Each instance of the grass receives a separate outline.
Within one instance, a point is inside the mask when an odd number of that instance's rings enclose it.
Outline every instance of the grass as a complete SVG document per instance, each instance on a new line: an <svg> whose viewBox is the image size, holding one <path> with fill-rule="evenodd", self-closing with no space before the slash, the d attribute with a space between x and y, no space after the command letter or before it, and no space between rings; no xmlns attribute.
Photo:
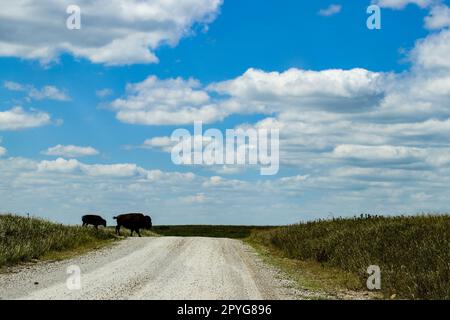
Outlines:
<svg viewBox="0 0 450 320"><path fill-rule="evenodd" d="M316 300L329 299L380 299L379 295L375 293L370 293L366 291L362 291L358 277L351 273L340 269L322 265L314 261L304 261L285 257L280 251L274 248L263 245L250 238L244 241L252 246L263 260L265 262L273 266L282 271L291 280L293 280L293 285L301 292L307 292L301 299L312 299Z"/></svg>
<svg viewBox="0 0 450 320"><path fill-rule="evenodd" d="M67 257L73 254L82 253L90 249L97 248L116 238L114 234L108 229L100 229L97 231L92 228L84 228L80 226L69 226L53 223L42 219L34 218L29 218L8 214L6 215L0 215L0 268L18 263L25 262L37 259L57 259Z"/></svg>
<svg viewBox="0 0 450 320"><path fill-rule="evenodd" d="M243 239L249 237L253 232L258 231L269 230L274 227L262 226L246 226L224 225L172 225L168 226L155 226L151 229L156 233L163 236L182 236L205 237L215 237L226 238Z"/></svg>
<svg viewBox="0 0 450 320"><path fill-rule="evenodd" d="M308 263L319 264L325 268L334 268L353 275L357 278L359 283L356 287L364 288L368 276L366 272L368 265L377 265L381 268L382 292L385 297L394 297L412 299L450 299L450 216L446 215L432 216L423 216L409 217L367 217L328 220L297 224L254 233L251 237L251 241L269 248L283 257L296 260L304 264Z"/></svg>

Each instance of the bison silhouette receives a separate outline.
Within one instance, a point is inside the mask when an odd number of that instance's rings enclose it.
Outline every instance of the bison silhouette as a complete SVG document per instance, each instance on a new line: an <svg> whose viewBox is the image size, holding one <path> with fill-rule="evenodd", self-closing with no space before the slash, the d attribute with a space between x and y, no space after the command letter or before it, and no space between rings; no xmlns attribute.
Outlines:
<svg viewBox="0 0 450 320"><path fill-rule="evenodd" d="M106 220L101 217L102 216L94 215L84 215L82 218L83 226L92 225L93 225L97 230L99 225L106 227Z"/></svg>
<svg viewBox="0 0 450 320"><path fill-rule="evenodd" d="M150 216L139 213L127 213L129 214L124 214L113 217L117 222L116 230L116 234L120 235L120 230L121 226L131 230L131 237L135 230L141 238L140 229L146 229L148 230L152 228L152 221Z"/></svg>

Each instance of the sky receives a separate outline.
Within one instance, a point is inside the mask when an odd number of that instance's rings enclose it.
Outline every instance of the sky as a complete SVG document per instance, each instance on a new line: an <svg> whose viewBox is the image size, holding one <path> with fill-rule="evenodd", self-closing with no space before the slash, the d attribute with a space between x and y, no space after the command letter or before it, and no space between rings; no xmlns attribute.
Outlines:
<svg viewBox="0 0 450 320"><path fill-rule="evenodd" d="M126 212L144 212L150 214L156 224L285 224L314 219L367 213L388 215L449 212L450 175L450 10L448 0L336 0L332 1L266 0L114 0L106 2L98 0L41 0L13 1L1 0L0 8L0 212L32 215L66 223L79 223L82 214L98 213L112 223L112 216ZM216 128L223 131L236 128L279 129L280 169L276 175L262 177L258 168L248 165L175 165L171 159L171 133L180 127L193 131L194 121L202 121L205 128ZM67 6L77 4L81 11L81 30L67 29ZM366 9L373 3L380 8L381 29L368 29Z"/></svg>

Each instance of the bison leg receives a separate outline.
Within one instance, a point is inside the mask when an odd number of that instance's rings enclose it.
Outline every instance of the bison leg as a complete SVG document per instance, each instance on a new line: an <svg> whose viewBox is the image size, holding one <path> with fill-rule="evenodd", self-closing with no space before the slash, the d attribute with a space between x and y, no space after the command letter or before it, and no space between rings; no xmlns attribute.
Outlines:
<svg viewBox="0 0 450 320"><path fill-rule="evenodd" d="M120 236L120 225L117 225L116 228L116 234Z"/></svg>
<svg viewBox="0 0 450 320"><path fill-rule="evenodd" d="M133 234L133 229L129 229L131 230L131 235L130 235L132 238Z"/></svg>
<svg viewBox="0 0 450 320"><path fill-rule="evenodd" d="M140 231L141 230L137 229L137 234L138 232L139 237L141 237Z"/></svg>

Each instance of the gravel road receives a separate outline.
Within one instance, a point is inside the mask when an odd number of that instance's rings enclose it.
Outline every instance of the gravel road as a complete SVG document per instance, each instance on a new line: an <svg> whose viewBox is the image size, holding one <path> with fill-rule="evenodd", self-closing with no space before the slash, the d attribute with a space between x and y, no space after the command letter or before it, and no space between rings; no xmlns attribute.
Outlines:
<svg viewBox="0 0 450 320"><path fill-rule="evenodd" d="M149 238L129 238L111 246L68 260L53 262L42 262L20 266L0 275L0 299L213 299L291 299L296 298L291 284L276 270L264 264L252 249L238 240L218 238L183 237L151 237ZM73 264L81 269L81 290L69 290L66 282L70 276L67 272L67 268Z"/></svg>

